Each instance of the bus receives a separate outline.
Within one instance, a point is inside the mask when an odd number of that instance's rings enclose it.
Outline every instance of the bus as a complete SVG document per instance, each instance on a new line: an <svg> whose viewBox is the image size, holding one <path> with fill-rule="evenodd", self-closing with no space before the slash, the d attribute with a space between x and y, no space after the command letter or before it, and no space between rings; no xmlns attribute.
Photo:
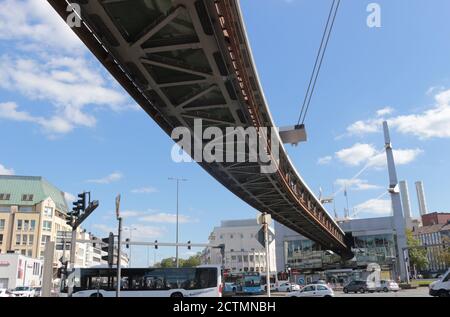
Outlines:
<svg viewBox="0 0 450 317"><path fill-rule="evenodd" d="M222 270L220 266L206 265L192 268L121 268L121 286L120 297L222 297ZM117 273L117 268L93 268L75 268L61 283L60 296L67 296L70 291L73 297L116 297Z"/></svg>
<svg viewBox="0 0 450 317"><path fill-rule="evenodd" d="M278 278L277 274L273 273L271 273L270 276L270 287L271 291L275 291L277 288L279 283L278 282ZM261 283L261 288L264 292L267 291L267 280L266 276L268 276L264 273L261 274L261 278L260 285Z"/></svg>

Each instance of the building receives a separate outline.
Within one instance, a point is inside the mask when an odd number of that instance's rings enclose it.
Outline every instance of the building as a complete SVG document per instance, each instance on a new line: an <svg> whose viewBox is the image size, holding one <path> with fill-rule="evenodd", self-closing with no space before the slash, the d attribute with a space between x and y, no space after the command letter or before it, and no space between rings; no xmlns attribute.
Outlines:
<svg viewBox="0 0 450 317"><path fill-rule="evenodd" d="M66 224L66 214L68 208L64 197L64 193L42 177L26 176L12 176L0 175L0 253L6 253L12 251L31 258L42 259L44 254L44 249L47 242L56 240L57 231L68 231L72 228ZM57 261L62 256L61 252L55 252L54 264L56 265Z"/></svg>
<svg viewBox="0 0 450 317"><path fill-rule="evenodd" d="M337 222L345 232L352 234L354 241L353 251L356 255L352 260L342 263L339 256L329 251L325 250L318 244L302 236L279 223L275 223L277 268L290 273L292 279L296 281L300 279L307 283L323 277L336 283L344 284L348 279L361 278L364 274L369 264L376 263L381 267L383 278L391 278L398 275L398 265L393 217L379 217L381 218L358 219L348 219Z"/></svg>
<svg viewBox="0 0 450 317"><path fill-rule="evenodd" d="M0 288L14 289L19 286L26 286L37 287L41 286L43 267L43 261L28 257L20 254L11 253L7 254L0 254Z"/></svg>
<svg viewBox="0 0 450 317"><path fill-rule="evenodd" d="M258 233L262 226L258 224L256 219L236 220L232 220L222 221L220 227L215 227L209 238L209 242L216 245L225 244L223 261L220 249L210 248L203 250L202 255L202 264L223 264L225 272L229 273L254 272L266 272L266 254L264 246L260 244L257 239ZM276 272L275 242L272 242L269 247L270 271Z"/></svg>
<svg viewBox="0 0 450 317"><path fill-rule="evenodd" d="M438 224L446 224L450 222L450 213L440 213L436 212L432 213L429 213L421 216L423 226L430 226Z"/></svg>
<svg viewBox="0 0 450 317"><path fill-rule="evenodd" d="M445 243L450 244L450 213L434 213L431 213L422 215L422 220L423 226L418 228L414 228L413 233L414 237L419 240L422 246L427 246L427 254L428 264L426 270L421 271L427 275L434 275L445 272L449 266L444 261L442 257L445 247L442 245Z"/></svg>

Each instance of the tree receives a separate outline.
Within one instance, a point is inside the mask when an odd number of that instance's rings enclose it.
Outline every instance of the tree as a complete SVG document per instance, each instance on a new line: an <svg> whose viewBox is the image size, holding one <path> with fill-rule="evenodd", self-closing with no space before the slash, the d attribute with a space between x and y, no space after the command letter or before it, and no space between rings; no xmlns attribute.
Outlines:
<svg viewBox="0 0 450 317"><path fill-rule="evenodd" d="M186 267L195 267L200 265L201 264L200 253L195 254L197 255L192 256L185 260L183 260L183 264L179 266Z"/></svg>
<svg viewBox="0 0 450 317"><path fill-rule="evenodd" d="M447 267L450 267L450 236L444 236L442 240L443 240L443 244L447 244L446 245L439 255L439 260L443 262Z"/></svg>
<svg viewBox="0 0 450 317"><path fill-rule="evenodd" d="M427 251L426 248L422 248L419 240L414 237L412 231L407 229L406 233L408 250L410 263L411 267L415 267L418 270L425 270L428 265Z"/></svg>

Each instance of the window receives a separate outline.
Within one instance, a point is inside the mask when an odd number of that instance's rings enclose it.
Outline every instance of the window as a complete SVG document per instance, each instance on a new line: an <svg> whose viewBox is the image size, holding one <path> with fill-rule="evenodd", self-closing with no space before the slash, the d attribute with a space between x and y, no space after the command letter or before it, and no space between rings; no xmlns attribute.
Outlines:
<svg viewBox="0 0 450 317"><path fill-rule="evenodd" d="M10 207L6 206L0 206L0 212L10 212Z"/></svg>
<svg viewBox="0 0 450 317"><path fill-rule="evenodd" d="M29 229L29 220L24 220L23 225L23 229L26 231L30 230Z"/></svg>
<svg viewBox="0 0 450 317"><path fill-rule="evenodd" d="M16 245L20 245L21 241L21 236L22 235L18 234L16 236Z"/></svg>
<svg viewBox="0 0 450 317"><path fill-rule="evenodd" d="M53 209L50 207L45 207L44 210L44 215L50 217L52 217L53 213Z"/></svg>
<svg viewBox="0 0 450 317"><path fill-rule="evenodd" d="M223 235L220 235L220 239L223 239Z"/></svg>
<svg viewBox="0 0 450 317"><path fill-rule="evenodd" d="M230 239L233 239L234 238L233 234L230 234Z"/></svg>
<svg viewBox="0 0 450 317"><path fill-rule="evenodd" d="M20 230L18 231L22 230L22 220L17 220L17 230Z"/></svg>
<svg viewBox="0 0 450 317"><path fill-rule="evenodd" d="M32 257L32 250L30 249L27 250L27 255L28 257ZM34 264L33 266L33 272L34 270Z"/></svg>
<svg viewBox="0 0 450 317"><path fill-rule="evenodd" d="M0 219L0 230L4 230L5 224L5 219Z"/></svg>
<svg viewBox="0 0 450 317"><path fill-rule="evenodd" d="M244 235L242 234L240 234L241 239L245 238L244 237Z"/></svg>
<svg viewBox="0 0 450 317"><path fill-rule="evenodd" d="M22 238L22 245L27 245L28 240L28 236L27 235L23 235Z"/></svg>
<svg viewBox="0 0 450 317"><path fill-rule="evenodd" d="M43 235L41 240L41 244L45 244L49 242L50 242L50 236L46 235Z"/></svg>
<svg viewBox="0 0 450 317"><path fill-rule="evenodd" d="M33 207L31 206L19 206L19 212L31 212L33 211Z"/></svg>
<svg viewBox="0 0 450 317"><path fill-rule="evenodd" d="M32 201L34 196L33 194L23 194L22 197L22 201Z"/></svg>
<svg viewBox="0 0 450 317"><path fill-rule="evenodd" d="M52 227L52 222L50 221L43 221L43 230L47 231L51 231Z"/></svg>
<svg viewBox="0 0 450 317"><path fill-rule="evenodd" d="M234 256L231 256L231 260L234 261L236 260L236 256L232 255Z"/></svg>
<svg viewBox="0 0 450 317"><path fill-rule="evenodd" d="M325 286L319 285L317 287L318 292L319 291L327 291L328 290Z"/></svg>
<svg viewBox="0 0 450 317"><path fill-rule="evenodd" d="M35 230L35 224L36 224L35 220L31 220L30 223L30 230L33 231Z"/></svg>
<svg viewBox="0 0 450 317"><path fill-rule="evenodd" d="M10 198L11 194L4 193L0 193L0 200L4 200L6 201L10 200Z"/></svg>
<svg viewBox="0 0 450 317"><path fill-rule="evenodd" d="M308 286L303 289L302 292L310 292L315 291L315 286L311 285L312 286Z"/></svg>
<svg viewBox="0 0 450 317"><path fill-rule="evenodd" d="M26 250L22 249L20 252L21 252L21 255L26 255Z"/></svg>
<svg viewBox="0 0 450 317"><path fill-rule="evenodd" d="M0 234L0 246L3 242L3 234Z"/></svg>
<svg viewBox="0 0 450 317"><path fill-rule="evenodd" d="M30 234L28 237L28 244L31 245L34 243L34 235Z"/></svg>

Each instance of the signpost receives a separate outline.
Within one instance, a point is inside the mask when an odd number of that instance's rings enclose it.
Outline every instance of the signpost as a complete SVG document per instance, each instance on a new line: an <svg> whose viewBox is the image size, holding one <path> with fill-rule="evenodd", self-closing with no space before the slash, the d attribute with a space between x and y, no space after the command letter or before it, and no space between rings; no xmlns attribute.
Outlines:
<svg viewBox="0 0 450 317"><path fill-rule="evenodd" d="M264 247L265 245L266 259L266 282L267 296L269 297L271 296L270 277L270 261L269 246L271 241L273 241L275 236L271 232L272 238L270 242L269 237L269 226L271 223L271 218L270 214L264 213L260 215L259 215L257 219L258 223L264 225L258 233L258 240ZM263 232L263 240L260 236L261 231ZM264 241L264 243L261 242Z"/></svg>
<svg viewBox="0 0 450 317"><path fill-rule="evenodd" d="M120 297L121 277L121 241L122 223L122 219L120 216L120 201L121 197L120 194L116 196L115 204L116 210L116 217L118 221L118 244L117 249L118 247L117 264L117 282L116 293L116 297Z"/></svg>

